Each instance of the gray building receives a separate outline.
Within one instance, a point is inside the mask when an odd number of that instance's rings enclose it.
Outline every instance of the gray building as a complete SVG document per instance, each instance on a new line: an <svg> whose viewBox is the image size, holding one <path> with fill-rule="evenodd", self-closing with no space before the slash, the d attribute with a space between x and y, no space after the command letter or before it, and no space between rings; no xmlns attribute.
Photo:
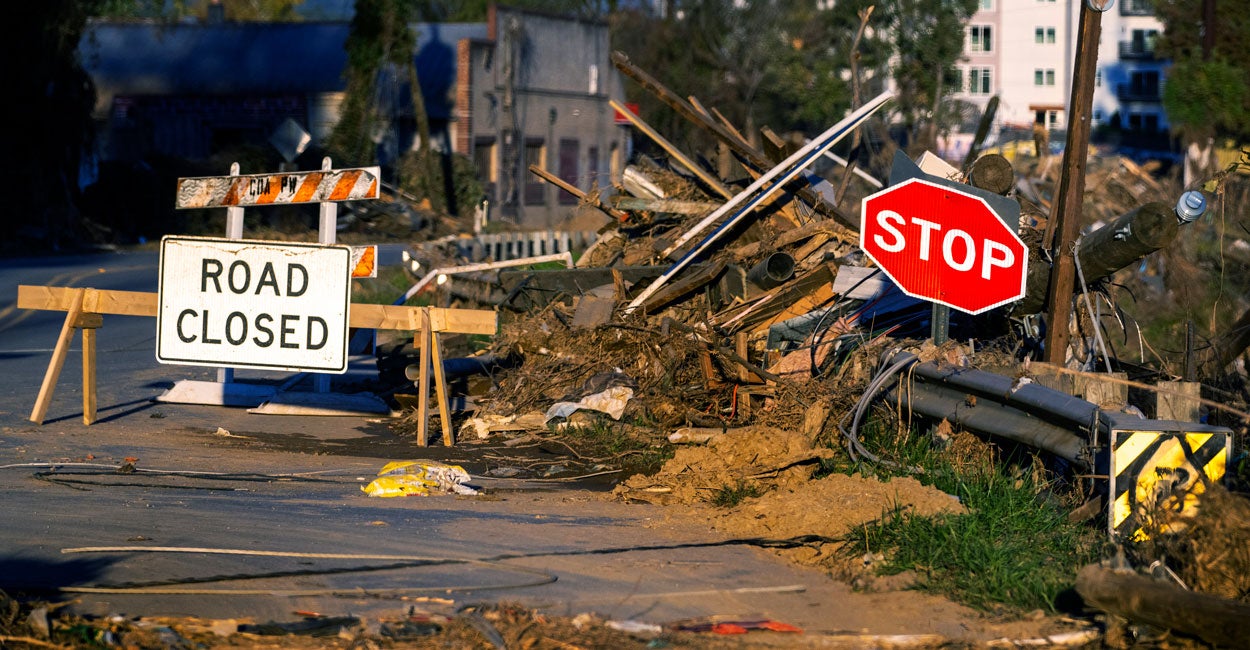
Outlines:
<svg viewBox="0 0 1250 650"><path fill-rule="evenodd" d="M581 188L608 187L613 160L618 170L627 132L614 124L608 98L623 99L620 80L609 62L608 30L604 23L493 7L487 23L413 24L418 39L416 62L434 147L445 154L460 153L477 161L493 218L506 220L526 229L547 229L568 213L573 196L535 178L525 167L536 163ZM80 46L81 59L97 88L98 160L145 163L166 158L202 160L242 143L264 146L288 118L310 134L313 147L323 142L337 121L344 96L345 43L350 29L346 22L262 23L164 23L98 21L90 23ZM417 144L409 90L400 74L377 85L388 128L377 135L379 161L385 166ZM243 169L244 174L275 171Z"/></svg>
<svg viewBox="0 0 1250 650"><path fill-rule="evenodd" d="M488 19L486 39L462 39L459 44L454 151L471 156L485 184L493 215L529 227L552 227L577 201L574 196L540 180L527 170L536 164L582 190L610 189L612 179L618 178L626 155L628 132L616 124L609 100L623 101L624 95L619 75L611 64L608 26L600 21L572 19L494 6Z"/></svg>

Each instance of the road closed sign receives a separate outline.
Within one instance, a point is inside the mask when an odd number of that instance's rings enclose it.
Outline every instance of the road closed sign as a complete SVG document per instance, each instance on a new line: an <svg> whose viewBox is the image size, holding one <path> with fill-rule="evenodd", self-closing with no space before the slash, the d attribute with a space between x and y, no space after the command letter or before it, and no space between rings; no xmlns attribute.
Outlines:
<svg viewBox="0 0 1250 650"><path fill-rule="evenodd" d="M206 366L343 373L347 368L348 332L352 254L347 246L168 236L161 241L157 325L157 358L160 363Z"/></svg>

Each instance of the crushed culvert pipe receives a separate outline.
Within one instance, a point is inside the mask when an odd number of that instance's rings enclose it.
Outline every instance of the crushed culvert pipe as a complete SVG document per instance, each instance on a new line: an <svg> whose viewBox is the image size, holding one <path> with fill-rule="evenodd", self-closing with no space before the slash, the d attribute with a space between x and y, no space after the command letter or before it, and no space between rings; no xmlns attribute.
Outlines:
<svg viewBox="0 0 1250 650"><path fill-rule="evenodd" d="M793 277L795 269L795 260L790 254L783 252L773 252L749 270L746 275L747 280L760 289L766 290L779 286Z"/></svg>

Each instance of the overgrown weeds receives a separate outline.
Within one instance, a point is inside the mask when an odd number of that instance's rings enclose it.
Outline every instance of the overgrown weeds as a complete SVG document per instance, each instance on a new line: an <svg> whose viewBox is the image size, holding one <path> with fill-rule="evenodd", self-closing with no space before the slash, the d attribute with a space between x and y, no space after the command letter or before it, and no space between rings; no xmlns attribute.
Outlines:
<svg viewBox="0 0 1250 650"><path fill-rule="evenodd" d="M1068 522L1066 506L1076 502L1073 488L1061 482L1064 478L1044 469L1039 458L971 442L964 432L949 438L926 436L915 430L889 443L887 455L898 463L923 470L914 477L959 498L968 514L920 516L897 510L852 533L845 551L852 556L881 553L886 557L877 570L885 576L914 570L920 589L941 593L984 611L1004 607L1015 611L1059 610L1064 593L1070 591L1078 568L1097 558L1097 533L1080 523ZM880 425L865 428L865 443L881 443L888 437ZM856 469L848 464L843 471Z"/></svg>
<svg viewBox="0 0 1250 650"><path fill-rule="evenodd" d="M742 480L738 480L734 485L726 484L714 492L710 499L710 503L716 507L731 508L736 506L746 499L760 497L763 493L763 489L757 484Z"/></svg>
<svg viewBox="0 0 1250 650"><path fill-rule="evenodd" d="M654 474L674 453L671 445L659 444L651 439L656 430L644 425L611 422L597 417L585 425L565 428L563 438L580 459L618 466L628 473Z"/></svg>

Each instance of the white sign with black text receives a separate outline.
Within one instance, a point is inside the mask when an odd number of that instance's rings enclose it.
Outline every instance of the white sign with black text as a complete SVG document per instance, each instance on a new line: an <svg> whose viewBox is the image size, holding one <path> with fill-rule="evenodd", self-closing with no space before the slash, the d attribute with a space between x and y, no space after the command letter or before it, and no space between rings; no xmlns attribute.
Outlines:
<svg viewBox="0 0 1250 650"><path fill-rule="evenodd" d="M348 328L351 297L351 249L346 246L168 236L161 242L157 328L157 360L162 363L222 367L343 373L347 370Z"/></svg>

